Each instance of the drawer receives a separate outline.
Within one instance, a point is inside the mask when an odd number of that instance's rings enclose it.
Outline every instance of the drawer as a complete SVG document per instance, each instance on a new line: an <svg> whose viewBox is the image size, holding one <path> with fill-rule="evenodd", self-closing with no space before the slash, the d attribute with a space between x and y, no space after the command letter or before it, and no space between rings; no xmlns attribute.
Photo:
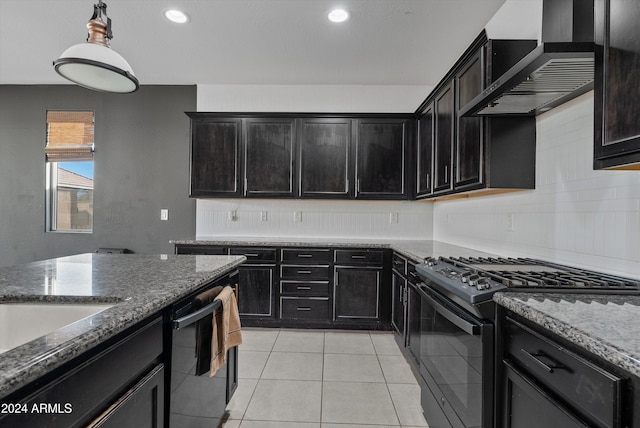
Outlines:
<svg viewBox="0 0 640 428"><path fill-rule="evenodd" d="M330 309L329 298L307 298L285 297L281 297L281 304L280 308L281 314L281 319L292 319L315 320L330 320Z"/></svg>
<svg viewBox="0 0 640 428"><path fill-rule="evenodd" d="M331 262L332 255L330 249L282 249L282 263L307 264L327 264Z"/></svg>
<svg viewBox="0 0 640 428"><path fill-rule="evenodd" d="M306 280L328 280L330 277L330 269L329 265L314 266L308 265L281 265L281 271L280 273L281 279Z"/></svg>
<svg viewBox="0 0 640 428"><path fill-rule="evenodd" d="M311 296L328 297L329 293L329 281L280 281L280 293L285 294L299 296Z"/></svg>
<svg viewBox="0 0 640 428"><path fill-rule="evenodd" d="M593 415L606 426L613 426L619 416L622 379L600 367L566 349L546 338L519 322L507 317L505 325L505 350L506 358L526 373L538 383L553 392L572 407L578 409L584 414Z"/></svg>
<svg viewBox="0 0 640 428"><path fill-rule="evenodd" d="M244 247L236 247L230 249L230 255L244 255L247 259L247 263L254 263L258 262L275 263L276 261L276 255L277 253L275 248Z"/></svg>
<svg viewBox="0 0 640 428"><path fill-rule="evenodd" d="M201 245L184 245L180 244L175 246L175 254L208 255L227 255L228 253L226 247L222 247Z"/></svg>
<svg viewBox="0 0 640 428"><path fill-rule="evenodd" d="M404 276L407 274L407 260L403 257L396 253L393 253L392 260L392 269Z"/></svg>
<svg viewBox="0 0 640 428"><path fill-rule="evenodd" d="M383 250L368 250L335 250L335 264L383 264L384 254Z"/></svg>

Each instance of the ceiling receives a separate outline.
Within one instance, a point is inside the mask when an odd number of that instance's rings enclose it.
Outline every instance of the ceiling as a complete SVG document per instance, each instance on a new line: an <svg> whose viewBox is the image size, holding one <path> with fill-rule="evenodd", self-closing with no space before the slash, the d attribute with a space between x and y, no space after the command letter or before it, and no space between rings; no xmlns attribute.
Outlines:
<svg viewBox="0 0 640 428"><path fill-rule="evenodd" d="M142 84L292 84L435 85L506 0L106 0L113 31L112 48L127 59ZM86 40L86 23L92 15L94 0L0 0L0 84L64 84L68 83L54 72L52 62L68 47ZM351 12L351 19L346 24L333 24L326 19L326 13L335 6L342 6ZM163 11L169 8L180 8L190 16L190 22L184 25L173 24L164 18Z"/></svg>

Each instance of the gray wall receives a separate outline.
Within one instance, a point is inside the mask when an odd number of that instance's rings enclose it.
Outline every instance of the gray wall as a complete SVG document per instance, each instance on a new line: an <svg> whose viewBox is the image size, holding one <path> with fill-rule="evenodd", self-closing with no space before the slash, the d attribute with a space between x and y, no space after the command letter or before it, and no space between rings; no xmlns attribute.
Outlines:
<svg viewBox="0 0 640 428"><path fill-rule="evenodd" d="M69 85L0 85L0 266L4 266L78 253L95 251L99 247L124 247L139 253L171 253L173 247L168 240L195 237L195 200L189 199L189 121L184 111L196 111L196 86L142 86L138 92L124 95L104 94ZM94 207L93 234L45 233L45 173L44 148L46 136L46 113L48 109L95 110ZM169 208L169 221L160 221L160 208Z"/></svg>

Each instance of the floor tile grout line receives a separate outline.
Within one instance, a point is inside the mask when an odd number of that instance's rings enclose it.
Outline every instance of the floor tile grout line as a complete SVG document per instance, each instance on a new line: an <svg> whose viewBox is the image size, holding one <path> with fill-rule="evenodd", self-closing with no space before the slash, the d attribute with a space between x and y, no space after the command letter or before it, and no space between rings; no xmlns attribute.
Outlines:
<svg viewBox="0 0 640 428"><path fill-rule="evenodd" d="M264 372L276 342L280 334L280 330L276 330L277 332L276 336L273 342L269 351L268 350L268 355L264 365L257 380L256 379L256 384L254 389L249 400L248 399L247 405L244 410L240 422L239 426L241 427L245 419L246 413L254 396Z"/></svg>
<svg viewBox="0 0 640 428"><path fill-rule="evenodd" d="M388 394L389 394L389 398L393 407L398 425L399 426L401 426L400 418L399 413L389 387L389 384L387 380L387 377L383 368L380 360L380 356L376 349L376 358L380 367L383 377L385 381L384 383ZM372 342L373 344L373 338L372 340L371 338ZM375 350L375 345L374 348Z"/></svg>

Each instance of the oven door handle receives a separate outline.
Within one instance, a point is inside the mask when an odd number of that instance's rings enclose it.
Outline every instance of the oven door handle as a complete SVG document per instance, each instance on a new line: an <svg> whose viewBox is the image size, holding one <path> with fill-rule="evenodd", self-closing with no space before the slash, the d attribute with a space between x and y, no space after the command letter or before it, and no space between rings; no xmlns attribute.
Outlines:
<svg viewBox="0 0 640 428"><path fill-rule="evenodd" d="M421 294L434 308L439 314L458 327L468 334L473 335L478 335L480 331L479 326L457 316L444 306L440 303L430 296L423 290Z"/></svg>
<svg viewBox="0 0 640 428"><path fill-rule="evenodd" d="M196 322L209 315L213 313L217 308L222 306L222 300L214 300L213 302L194 312L184 316L181 318L172 321L172 325L174 330L179 330Z"/></svg>

